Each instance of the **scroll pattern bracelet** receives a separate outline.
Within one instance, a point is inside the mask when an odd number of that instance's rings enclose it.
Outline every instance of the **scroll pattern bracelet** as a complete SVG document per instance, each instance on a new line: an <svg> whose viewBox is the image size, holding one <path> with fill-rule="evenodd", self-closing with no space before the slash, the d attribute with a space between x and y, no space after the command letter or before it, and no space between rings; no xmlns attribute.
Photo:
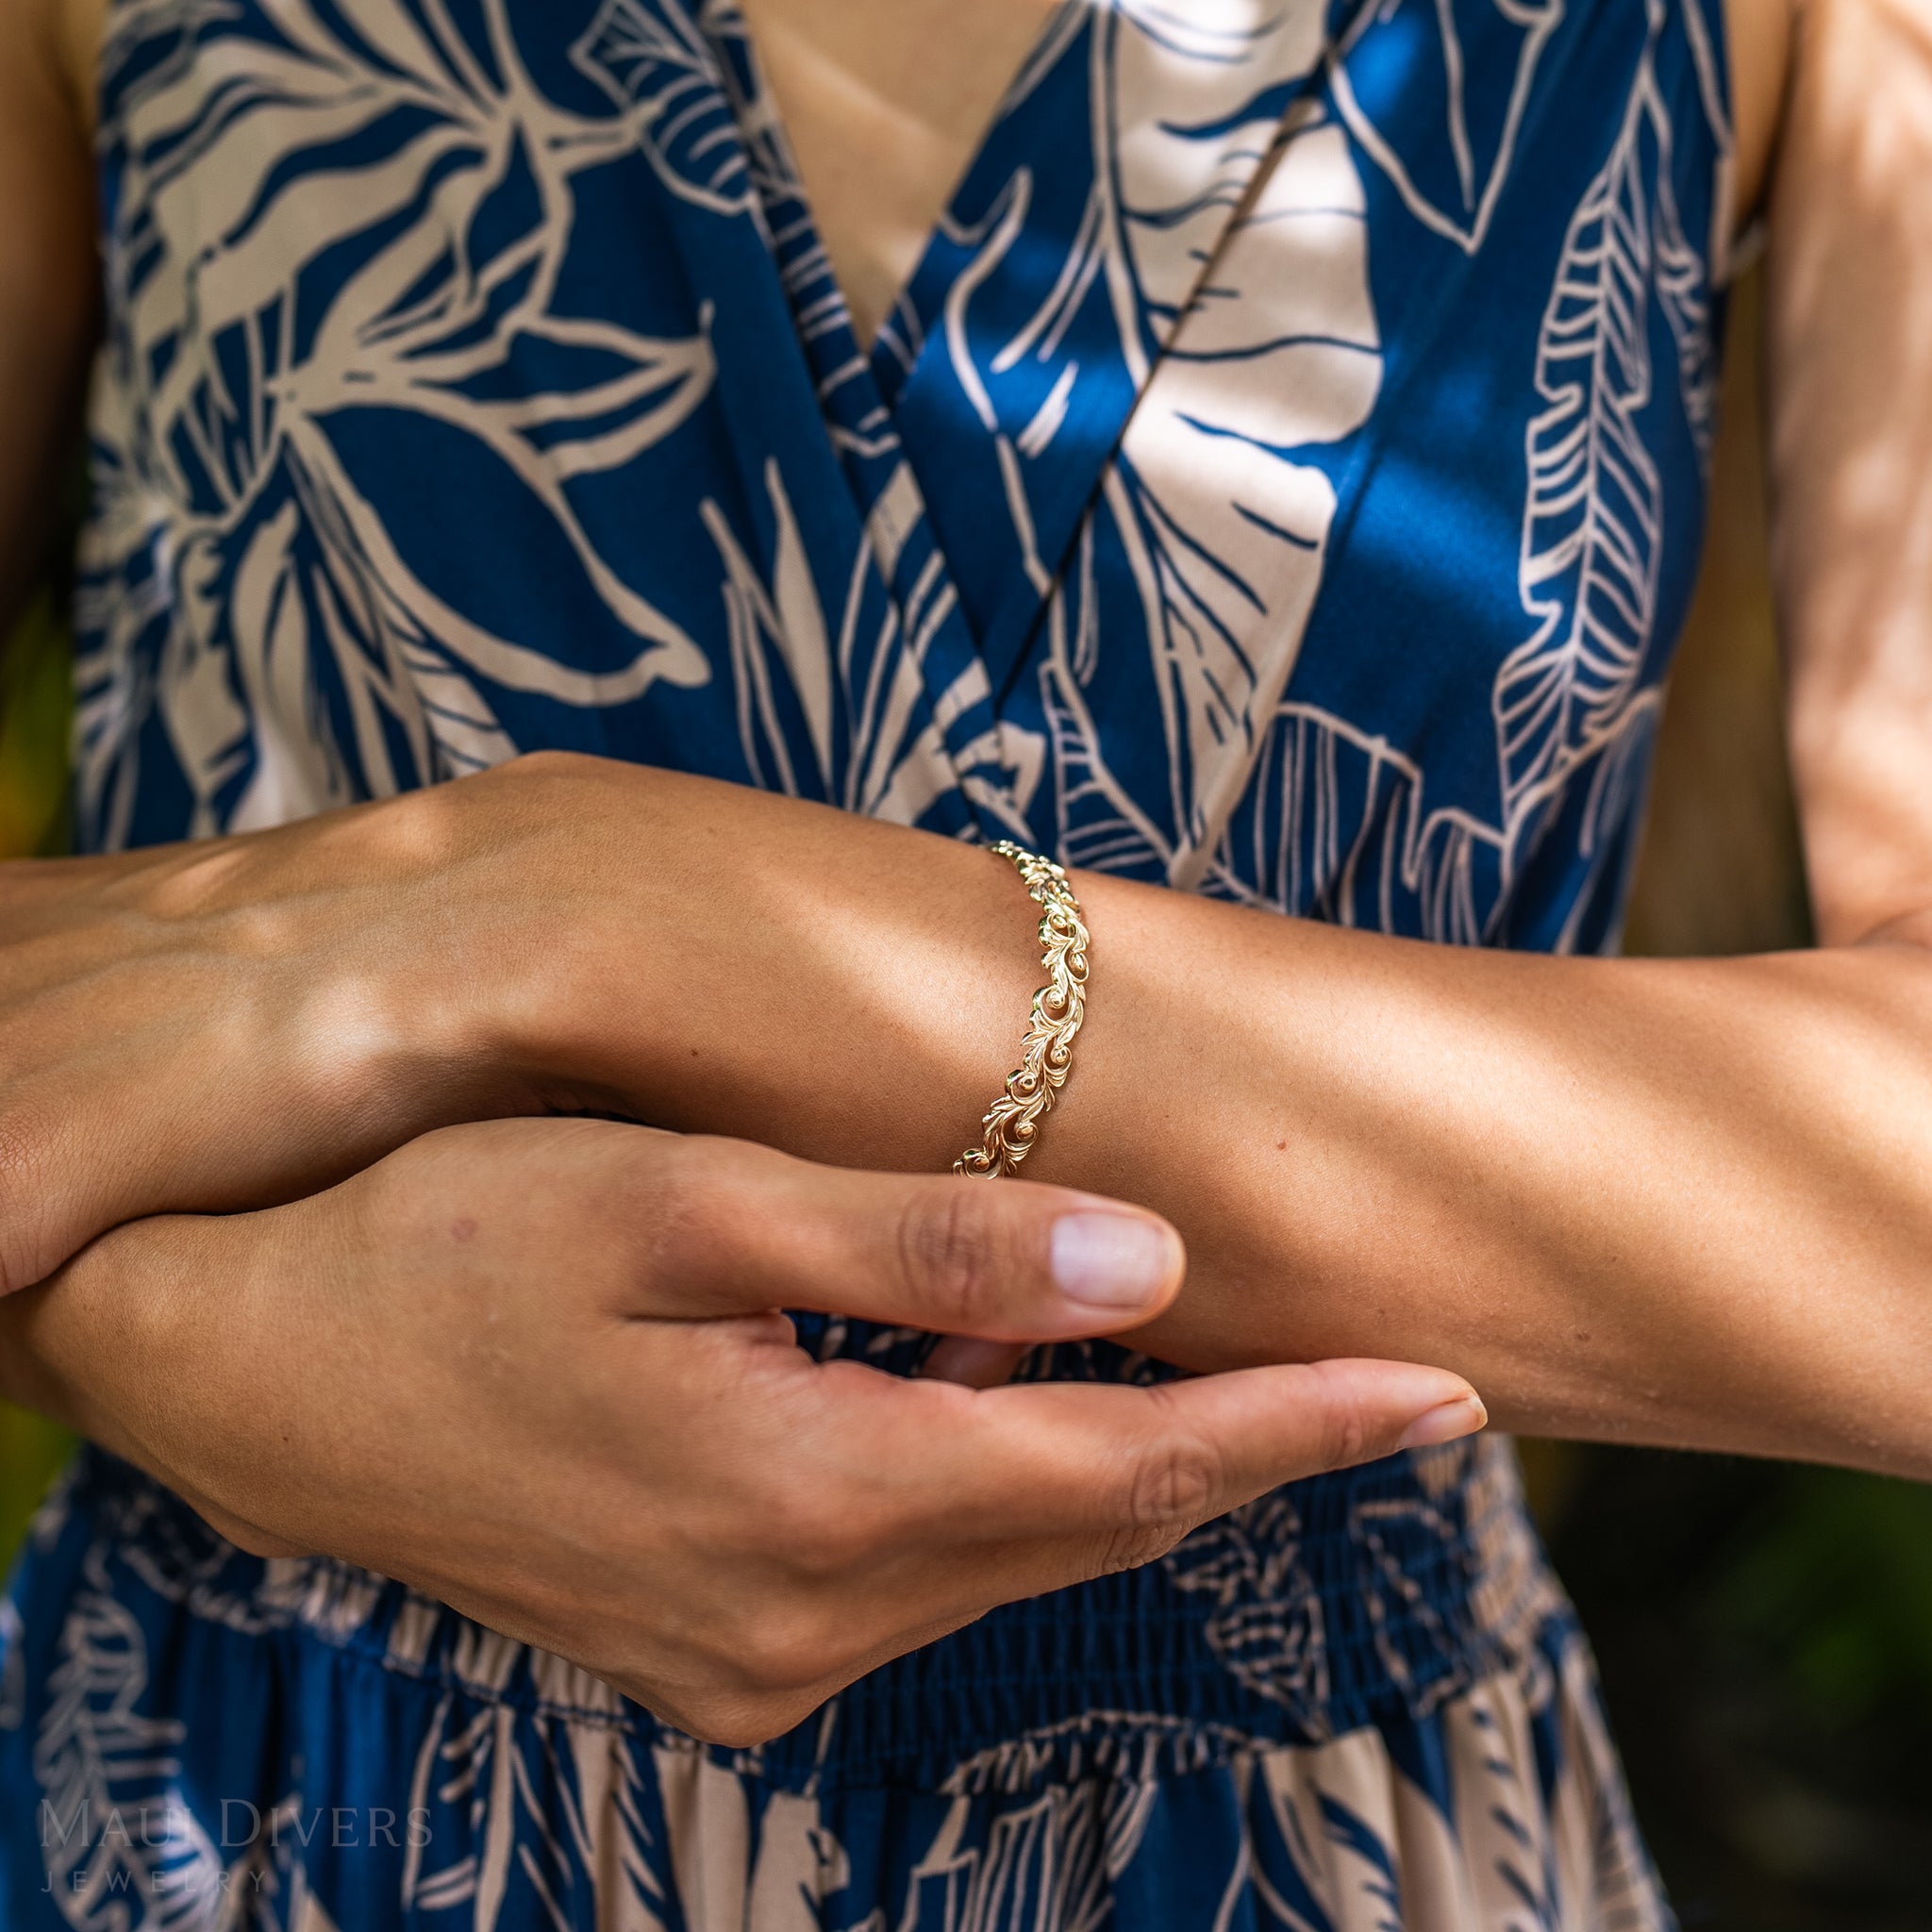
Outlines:
<svg viewBox="0 0 1932 1932"><path fill-rule="evenodd" d="M953 1173L995 1177L1013 1174L1034 1143L1041 1119L1049 1111L1071 1069L1073 1043L1083 1024L1090 936L1067 875L1060 866L1008 841L999 841L989 849L1014 865L1031 898L1043 909L1038 931L1048 982L1035 993L1020 1067L1008 1076L1003 1092L984 1118L982 1142L966 1150L954 1164Z"/></svg>

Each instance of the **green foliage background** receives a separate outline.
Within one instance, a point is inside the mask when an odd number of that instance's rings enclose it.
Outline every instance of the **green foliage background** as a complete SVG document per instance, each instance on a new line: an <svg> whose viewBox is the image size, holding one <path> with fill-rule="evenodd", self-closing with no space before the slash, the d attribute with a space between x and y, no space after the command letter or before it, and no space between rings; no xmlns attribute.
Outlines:
<svg viewBox="0 0 1932 1932"><path fill-rule="evenodd" d="M0 648L0 858L58 851L66 840L65 782L71 688L65 633L55 594L47 590L36 601L9 644ZM0 1573L8 1567L30 1512L72 1446L61 1430L0 1402Z"/></svg>

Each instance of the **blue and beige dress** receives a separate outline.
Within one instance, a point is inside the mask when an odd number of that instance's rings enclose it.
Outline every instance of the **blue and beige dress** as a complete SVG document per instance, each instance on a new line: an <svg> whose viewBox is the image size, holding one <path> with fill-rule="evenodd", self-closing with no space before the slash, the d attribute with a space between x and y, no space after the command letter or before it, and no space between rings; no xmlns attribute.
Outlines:
<svg viewBox="0 0 1932 1932"><path fill-rule="evenodd" d="M264 825L556 746L684 767L977 841L1010 834L1066 860L1294 915L1455 944L1600 951L1615 943L1666 669L1697 564L1711 427L1728 85L1716 0L1071 0L1019 73L874 347L857 342L733 0L113 0L100 71L99 158L108 332L92 397L93 499L80 560L76 811L90 850ZM1525 1518L1508 1445L1479 1440L1293 1485L1207 1526L1146 1568L1018 1605L875 1673L762 1750L701 1748L575 1669L353 1567L240 1555L153 1481L90 1451L42 1515L0 1622L0 1921L12 1932L222 1927L800 1932L1518 1932L1669 1925L1605 1729L1587 1650ZM902 1365L910 1339L819 1322L808 1343ZM1119 1377L1149 1366L1102 1346L1061 1352L1056 1373Z"/></svg>

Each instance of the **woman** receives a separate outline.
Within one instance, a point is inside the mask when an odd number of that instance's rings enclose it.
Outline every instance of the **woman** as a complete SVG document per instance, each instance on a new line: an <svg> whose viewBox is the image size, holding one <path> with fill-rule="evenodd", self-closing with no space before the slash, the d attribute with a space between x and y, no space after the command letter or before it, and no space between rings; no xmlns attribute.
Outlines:
<svg viewBox="0 0 1932 1932"><path fill-rule="evenodd" d="M1924 484L1932 391L1917 371L1932 32L1908 8L1612 0L1574 6L918 5L476 0L48 0L11 16L4 330L16 527L57 441L93 300L74 104L92 98L106 288L80 591L79 821L90 858L8 871L0 972L5 1384L98 1441L36 1532L5 1626L0 1874L12 1925L1665 1926L1575 1629L1482 1422L1932 1472L1928 990ZM1726 262L1766 188L1770 212L1778 560L1819 953L1707 964L1611 960L1661 680L1695 567ZM1037 966L1003 837L1066 861L1095 960L1071 1078L1015 1183L941 1178L1008 1070Z"/></svg>

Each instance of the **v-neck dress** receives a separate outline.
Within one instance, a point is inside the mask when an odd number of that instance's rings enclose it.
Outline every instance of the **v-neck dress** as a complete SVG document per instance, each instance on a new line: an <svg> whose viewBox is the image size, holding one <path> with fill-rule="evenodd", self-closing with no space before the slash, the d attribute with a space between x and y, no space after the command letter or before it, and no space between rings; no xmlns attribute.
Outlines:
<svg viewBox="0 0 1932 1932"><path fill-rule="evenodd" d="M558 746L679 767L1298 916L1454 944L1601 951L1614 946L1666 670L1696 568L1712 426L1729 109L1717 0L1071 0L1026 60L872 352L858 346L732 0L112 0L102 63L99 145L107 307L78 606L77 825L92 850L260 826ZM700 1747L575 1670L364 1571L239 1554L154 1481L90 1450L41 1517L0 1618L0 1919L13 1932L162 1927L828 1932L1643 1932L1671 1923L1632 1821L1582 1637L1528 1525L1508 1445L1484 1439L1295 1484L1210 1524L1148 1567L1007 1608L858 1682L796 1731L752 1752ZM916 1339L819 1320L807 1344L905 1368ZM1158 1373L1115 1347L1060 1349L1047 1372L1110 1378Z"/></svg>

